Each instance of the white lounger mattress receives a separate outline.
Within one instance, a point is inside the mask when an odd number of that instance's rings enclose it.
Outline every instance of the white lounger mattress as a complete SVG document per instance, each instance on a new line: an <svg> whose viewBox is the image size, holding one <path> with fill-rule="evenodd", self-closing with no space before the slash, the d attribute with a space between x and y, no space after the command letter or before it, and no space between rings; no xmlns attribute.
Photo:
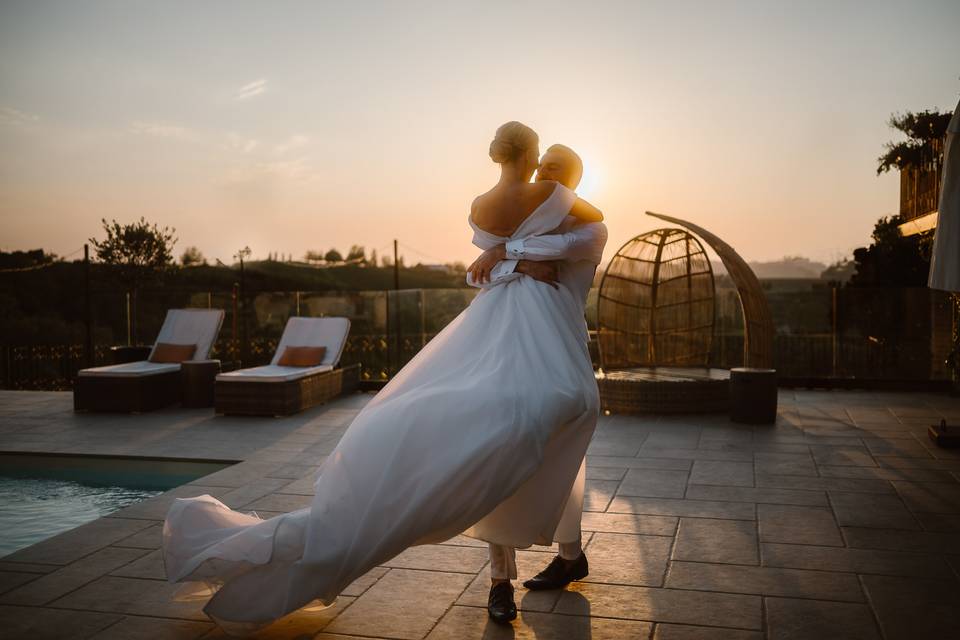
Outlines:
<svg viewBox="0 0 960 640"><path fill-rule="evenodd" d="M180 363L156 363L146 360L79 370L78 375L82 377L138 377L180 371Z"/></svg>
<svg viewBox="0 0 960 640"><path fill-rule="evenodd" d="M333 366L328 364L311 367L295 367L275 365L270 365L250 368L219 374L215 380L220 381L269 382L283 382L295 380L315 374L332 370Z"/></svg>

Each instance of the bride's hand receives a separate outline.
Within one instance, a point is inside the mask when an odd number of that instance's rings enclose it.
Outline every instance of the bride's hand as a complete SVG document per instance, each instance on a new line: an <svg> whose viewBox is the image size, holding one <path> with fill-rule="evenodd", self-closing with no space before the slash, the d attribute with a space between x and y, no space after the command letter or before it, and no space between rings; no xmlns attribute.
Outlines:
<svg viewBox="0 0 960 640"><path fill-rule="evenodd" d="M516 272L524 274L538 281L545 283L558 290L558 271L557 262L553 261L534 261L520 260L517 265Z"/></svg>
<svg viewBox="0 0 960 640"><path fill-rule="evenodd" d="M502 244L486 250L469 266L468 271L471 275L473 282L480 284L489 282L491 271L495 265L506 257L505 245Z"/></svg>

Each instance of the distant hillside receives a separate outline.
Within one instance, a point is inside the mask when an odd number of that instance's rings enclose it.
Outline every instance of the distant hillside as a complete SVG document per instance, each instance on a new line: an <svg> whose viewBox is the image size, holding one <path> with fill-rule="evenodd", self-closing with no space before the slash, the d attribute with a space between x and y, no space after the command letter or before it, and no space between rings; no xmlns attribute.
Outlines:
<svg viewBox="0 0 960 640"><path fill-rule="evenodd" d="M753 261L748 263L759 279L819 278L828 265L803 257L794 256L796 257L786 257L780 260L767 262ZM725 274L726 270L720 261L713 261L712 265L716 274Z"/></svg>

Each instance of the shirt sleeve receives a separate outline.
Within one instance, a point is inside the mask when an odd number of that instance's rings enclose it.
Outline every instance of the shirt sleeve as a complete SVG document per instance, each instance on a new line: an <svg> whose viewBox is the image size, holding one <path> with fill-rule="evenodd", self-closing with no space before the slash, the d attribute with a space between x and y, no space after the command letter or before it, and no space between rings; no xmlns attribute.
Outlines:
<svg viewBox="0 0 960 640"><path fill-rule="evenodd" d="M516 272L517 260L508 259L499 261L491 270L489 282L483 283L477 283L472 279L472 275L469 271L466 277L466 281L469 286L485 289L500 285L523 276L523 274Z"/></svg>
<svg viewBox="0 0 960 640"><path fill-rule="evenodd" d="M601 261L603 251L607 238L607 230L603 223L596 222L576 225L566 233L537 235L525 238L508 241L505 246L507 257L516 260L522 259L535 261L558 260L568 260L573 261L586 260L598 265Z"/></svg>

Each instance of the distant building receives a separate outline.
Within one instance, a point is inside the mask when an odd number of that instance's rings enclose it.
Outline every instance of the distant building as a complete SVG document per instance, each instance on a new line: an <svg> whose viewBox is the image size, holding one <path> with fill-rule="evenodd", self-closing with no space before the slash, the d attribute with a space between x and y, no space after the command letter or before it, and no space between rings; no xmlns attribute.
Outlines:
<svg viewBox="0 0 960 640"><path fill-rule="evenodd" d="M937 226L940 185L942 177L944 140L931 141L932 159L918 167L908 167L900 170L900 201L899 214L904 222L900 226L901 233L906 236L933 230Z"/></svg>

